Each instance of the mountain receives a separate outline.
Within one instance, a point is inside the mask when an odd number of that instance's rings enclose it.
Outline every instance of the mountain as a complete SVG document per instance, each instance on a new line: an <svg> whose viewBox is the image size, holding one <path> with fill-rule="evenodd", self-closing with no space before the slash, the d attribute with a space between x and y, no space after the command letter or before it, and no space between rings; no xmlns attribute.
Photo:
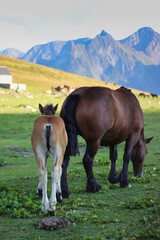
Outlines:
<svg viewBox="0 0 160 240"><path fill-rule="evenodd" d="M128 37L120 41L120 43L124 44L129 47L133 48L139 52L142 52L146 54L146 56L150 57L155 63L156 64L160 64L160 34L159 34L155 32L150 28L148 27L144 27L146 28L141 28L140 30Z"/></svg>
<svg viewBox="0 0 160 240"><path fill-rule="evenodd" d="M1 51L0 52L1 55L10 56L8 57L16 58L20 58L24 56L24 52L21 51L17 49L13 48L9 48L5 49Z"/></svg>
<svg viewBox="0 0 160 240"><path fill-rule="evenodd" d="M150 28L146 27L140 29L132 35L124 39L117 41L108 33L103 30L103 31L94 38L84 38L68 41L55 41L40 45L36 45L23 55L20 59L54 68L68 72L93 78L102 80L106 82L112 82L121 85L138 89L144 91L156 94L160 94L160 35Z"/></svg>

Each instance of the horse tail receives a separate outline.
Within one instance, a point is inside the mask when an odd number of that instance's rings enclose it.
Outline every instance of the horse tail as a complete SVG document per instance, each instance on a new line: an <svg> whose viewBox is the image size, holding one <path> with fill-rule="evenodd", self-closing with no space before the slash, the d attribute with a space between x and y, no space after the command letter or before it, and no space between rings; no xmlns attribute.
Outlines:
<svg viewBox="0 0 160 240"><path fill-rule="evenodd" d="M77 136L78 134L76 121L75 116L75 110L78 103L80 99L80 95L78 94L73 94L69 95L66 101L64 108L65 109L64 118L65 125L68 136L68 144L66 150L66 154L70 156L75 156L78 154L79 154L78 142L78 138Z"/></svg>
<svg viewBox="0 0 160 240"><path fill-rule="evenodd" d="M50 138L51 130L51 126L52 125L48 124L47 123L46 127L45 131L46 129L45 133L46 139L46 143L48 151L50 151Z"/></svg>

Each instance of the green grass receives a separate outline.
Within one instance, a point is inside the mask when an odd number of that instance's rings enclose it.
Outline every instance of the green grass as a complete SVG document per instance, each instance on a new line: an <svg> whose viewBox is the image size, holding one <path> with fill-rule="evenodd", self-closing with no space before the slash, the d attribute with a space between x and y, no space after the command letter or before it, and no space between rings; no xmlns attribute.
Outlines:
<svg viewBox="0 0 160 240"><path fill-rule="evenodd" d="M148 98L144 99L139 98L142 107L144 112L145 122L145 137L155 136L148 146L148 153L144 165L144 178L134 178L132 172L132 164L129 165L129 177L132 187L124 189L120 188L118 184L112 185L107 180L110 168L109 153L108 148L100 148L94 162L94 171L96 179L102 186L102 191L94 194L85 192L86 182L86 176L83 168L82 161L84 150L84 143L83 139L79 138L81 155L76 157L72 157L68 169L68 177L69 187L72 193L70 199L64 199L62 203L57 205L57 216L65 216L71 221L71 225L65 228L52 231L39 230L36 225L45 216L40 212L41 198L37 197L35 193L38 182L37 172L37 168L31 147L31 135L33 122L38 115L38 105L39 101L43 105L50 102L59 104L59 111L66 95L59 96L47 94L40 87L36 87L37 80L33 81L35 72L34 67L44 73L39 66L28 64L27 68L30 66L30 72L23 65L23 79L28 79L29 74L33 82L29 87L29 92L27 95L23 93L16 93L12 91L0 89L1 94L0 105L0 124L1 128L0 133L0 240L10 240L31 239L36 240L41 239L89 240L93 239L97 240L110 239L160 239L160 179L160 133L159 129L160 117L160 100ZM118 149L117 171L120 172L122 165L122 159L124 144L121 144ZM18 76L22 70L22 66L18 60L18 65L12 60L16 68L7 60L11 67L17 75L17 79L21 80ZM50 157L48 161L49 179L48 191L50 192L50 173L53 161ZM50 74L46 69L46 80ZM79 86L84 84L79 82Z"/></svg>

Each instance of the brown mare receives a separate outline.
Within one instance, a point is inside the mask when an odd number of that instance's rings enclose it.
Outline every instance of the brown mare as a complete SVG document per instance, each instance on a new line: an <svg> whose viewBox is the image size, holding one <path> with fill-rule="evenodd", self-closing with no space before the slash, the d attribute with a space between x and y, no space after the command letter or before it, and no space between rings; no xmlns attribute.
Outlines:
<svg viewBox="0 0 160 240"><path fill-rule="evenodd" d="M48 211L55 212L57 200L62 202L62 195L60 183L60 180L62 172L62 168L61 168L68 140L63 120L59 117L54 115L57 109L58 103L54 108L51 104L44 107L39 103L39 109L42 115L36 119L34 123L31 141L32 141L32 146L34 153L37 165L39 169L39 184L37 190L39 194L42 193L42 211ZM54 164L51 175L52 181L52 186L50 200L48 200L47 191L47 168L46 170L47 159L50 153L54 159ZM57 199L55 198L57 193Z"/></svg>
<svg viewBox="0 0 160 240"><path fill-rule="evenodd" d="M64 120L68 136L68 145L66 150L62 167L62 176L61 180L62 196L67 198L70 193L68 189L67 176L67 168L70 156L75 156L78 152L78 144L77 135L82 136L86 142L86 150L82 160L87 177L87 185L86 190L89 192L98 192L102 187L96 182L92 168L94 158L98 150L99 146L109 146L110 151L111 169L109 175L109 181L112 183L118 183L119 181L121 187L125 187L129 186L128 175L128 166L130 159L132 159L134 175L137 176L142 176L142 171L143 163L146 153L147 153L146 144L150 142L152 138L146 139L144 137L144 119L142 110L136 97L131 91L123 87L116 90L112 90L105 87L81 87L72 92L66 99L63 104L60 115ZM123 159L123 167L118 177L116 173L117 145L125 141L126 142Z"/></svg>

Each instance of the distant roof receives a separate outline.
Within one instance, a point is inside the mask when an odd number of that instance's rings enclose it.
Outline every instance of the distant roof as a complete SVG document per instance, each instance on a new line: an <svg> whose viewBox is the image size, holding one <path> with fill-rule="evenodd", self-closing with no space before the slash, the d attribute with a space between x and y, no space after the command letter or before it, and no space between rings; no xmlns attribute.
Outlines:
<svg viewBox="0 0 160 240"><path fill-rule="evenodd" d="M11 75L11 74L7 68L3 66L0 66L0 75Z"/></svg>

